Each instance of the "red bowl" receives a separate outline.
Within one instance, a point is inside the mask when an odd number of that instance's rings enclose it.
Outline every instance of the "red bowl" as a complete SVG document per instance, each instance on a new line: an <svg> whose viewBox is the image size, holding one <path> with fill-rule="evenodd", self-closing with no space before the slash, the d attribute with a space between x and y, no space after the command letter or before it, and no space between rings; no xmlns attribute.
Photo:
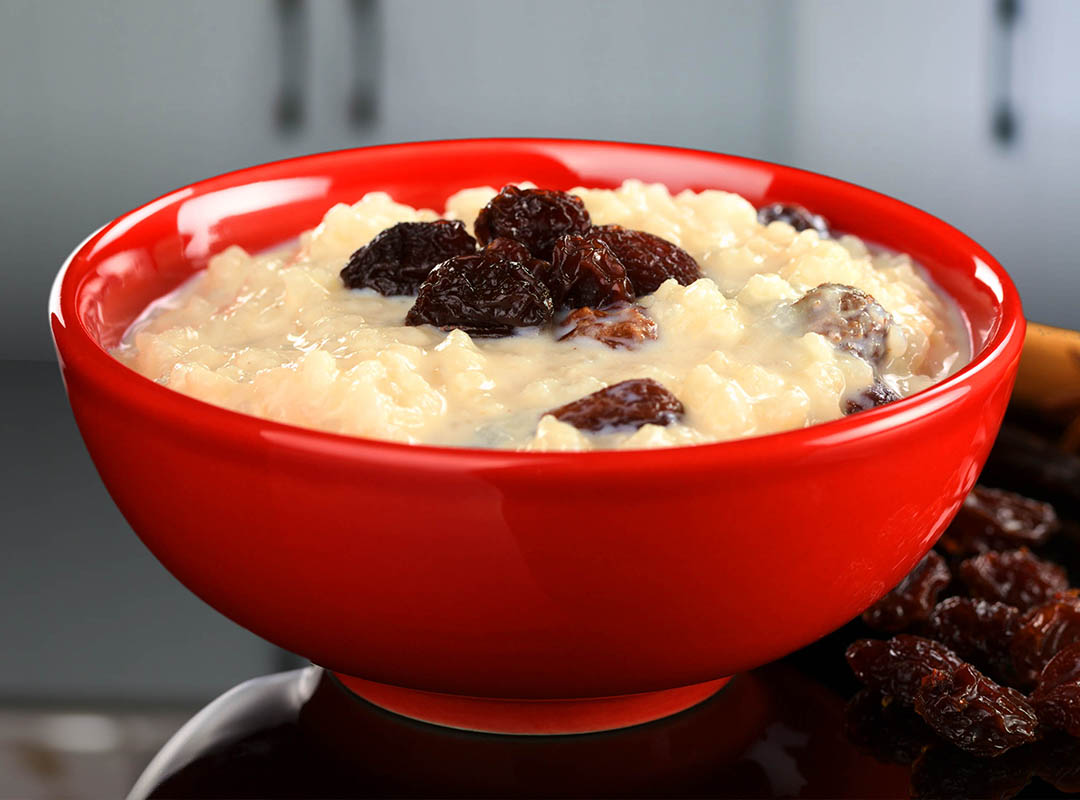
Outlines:
<svg viewBox="0 0 1080 800"><path fill-rule="evenodd" d="M338 673L347 684L376 703L417 717L462 727L523 732L579 731L615 727L676 711L715 690L723 678L782 656L848 621L897 583L939 537L978 475L996 434L1012 387L1025 328L1018 295L1002 267L973 240L924 212L880 194L810 172L713 153L634 144L548 140L473 140L392 145L317 155L254 167L184 187L116 219L80 245L57 276L51 299L51 326L73 413L105 485L135 531L168 569L205 601L243 626ZM316 225L329 206L380 189L409 204L438 208L458 188L529 179L547 188L613 187L628 177L663 182L672 190L718 188L739 192L756 205L777 200L803 203L842 229L912 255L958 303L969 326L974 360L954 376L912 397L858 415L801 430L704 446L631 452L527 453L405 445L307 430L218 408L164 388L117 363L106 351L150 301L172 289L230 243L260 252Z"/></svg>

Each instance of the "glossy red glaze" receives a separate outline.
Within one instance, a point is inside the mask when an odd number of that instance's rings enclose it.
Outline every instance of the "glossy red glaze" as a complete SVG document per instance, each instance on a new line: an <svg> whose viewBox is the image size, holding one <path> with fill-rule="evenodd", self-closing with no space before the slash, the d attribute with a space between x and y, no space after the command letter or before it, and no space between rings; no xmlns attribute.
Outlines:
<svg viewBox="0 0 1080 800"><path fill-rule="evenodd" d="M406 717L461 730L521 735L537 735L589 733L622 728L670 716L702 702L724 687L732 679L724 678L696 685L638 694L581 699L547 699L519 700L426 692L367 681L350 676L338 675L343 686L374 705Z"/></svg>
<svg viewBox="0 0 1080 800"><path fill-rule="evenodd" d="M482 140L395 145L311 156L247 169L185 187L123 216L93 235L72 255L53 287L51 326L75 417L106 486L136 532L173 574L212 606L258 634L337 672L402 687L491 698L554 699L605 697L701 684L767 662L809 642L857 615L900 579L934 542L975 480L996 434L1012 386L1024 331L1020 303L1010 279L987 252L955 229L915 208L859 187L803 171L718 154L642 145L554 140ZM330 204L384 189L404 202L440 208L446 196L461 187L529 179L545 187L614 186L629 177L665 182L672 190L718 188L739 192L756 204L779 200L803 203L844 229L913 255L960 304L970 325L976 358L957 375L913 397L824 425L785 433L699 447L634 452L524 453L410 446L327 434L258 419L202 403L157 385L114 361L106 352L145 305L205 265L209 256L234 243L255 251L281 243L317 223Z"/></svg>

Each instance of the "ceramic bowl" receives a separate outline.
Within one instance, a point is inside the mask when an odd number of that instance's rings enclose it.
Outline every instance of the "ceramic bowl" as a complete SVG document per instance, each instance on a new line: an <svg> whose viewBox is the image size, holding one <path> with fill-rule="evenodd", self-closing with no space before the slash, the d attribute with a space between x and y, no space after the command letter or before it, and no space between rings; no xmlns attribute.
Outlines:
<svg viewBox="0 0 1080 800"><path fill-rule="evenodd" d="M778 658L845 623L894 586L934 543L978 475L1001 423L1026 329L1013 283L986 250L949 225L904 203L847 183L796 169L714 153L624 143L505 139L414 143L328 153L253 167L181 188L112 221L79 246L58 274L51 300L51 326L73 413L104 484L136 533L171 572L202 599L242 626L333 671L360 696L403 714L456 727L522 733L567 733L618 727L673 713L716 691L727 677ZM287 241L316 224L329 207L380 189L406 203L437 208L458 188L529 179L546 188L613 187L630 177L665 183L671 190L716 188L738 192L754 203L798 202L827 217L836 228L912 255L959 305L970 333L974 359L956 375L912 397L840 420L784 433L702 446L634 452L534 453L413 446L319 432L242 415L174 392L124 367L106 352L150 301L171 290L231 243L256 252Z"/></svg>

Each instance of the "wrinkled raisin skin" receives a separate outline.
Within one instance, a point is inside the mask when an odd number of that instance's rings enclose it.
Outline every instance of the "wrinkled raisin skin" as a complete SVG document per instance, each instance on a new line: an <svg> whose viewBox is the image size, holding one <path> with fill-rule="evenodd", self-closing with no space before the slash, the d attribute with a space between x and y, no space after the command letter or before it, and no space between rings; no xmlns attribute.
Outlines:
<svg viewBox="0 0 1080 800"><path fill-rule="evenodd" d="M923 679L915 696L915 711L940 735L961 749L979 756L997 756L1015 747L1037 740L1038 722L1034 709L1023 695L1014 689L1001 686L983 675L970 664L963 664L951 671L935 670Z"/></svg>
<svg viewBox="0 0 1080 800"><path fill-rule="evenodd" d="M958 514L938 543L940 547L952 555L970 555L996 550L1042 545L1059 527L1057 516L1052 506L1009 491L976 486L966 498Z"/></svg>
<svg viewBox="0 0 1080 800"><path fill-rule="evenodd" d="M633 302L635 294L622 264L608 246L601 241L588 239L584 237L568 235L562 237L555 243L550 266L544 268L538 275L548 288L556 310L586 307L601 308L618 303Z"/></svg>
<svg viewBox="0 0 1080 800"><path fill-rule="evenodd" d="M1009 649L1010 643L1019 625L1020 612L1014 607L1001 603L963 597L949 597L938 604L930 613L927 627L932 636L1000 682L1012 684L1015 679Z"/></svg>
<svg viewBox="0 0 1080 800"><path fill-rule="evenodd" d="M653 340L657 338L657 325L647 314L641 306L623 304L599 310L587 307L577 309L567 316L559 329L570 326L566 333L559 337L559 342L581 337L593 338L613 349L620 348L630 349L646 340Z"/></svg>
<svg viewBox="0 0 1080 800"><path fill-rule="evenodd" d="M845 709L844 726L845 736L859 749L886 763L911 764L919 755L924 747L935 740L935 734L911 708L890 701L878 691L871 689L861 689L848 703Z"/></svg>
<svg viewBox="0 0 1080 800"><path fill-rule="evenodd" d="M434 222L403 222L383 230L368 243L354 252L340 275L345 287L352 289L370 288L386 296L415 294L434 266L452 257L475 252L476 243L461 221L438 220Z"/></svg>
<svg viewBox="0 0 1080 800"><path fill-rule="evenodd" d="M534 258L525 245L509 238L499 237L487 242L483 248L483 253L496 254L508 260L524 264L534 273L546 267L547 262Z"/></svg>
<svg viewBox="0 0 1080 800"><path fill-rule="evenodd" d="M597 431L607 428L626 427L639 428L645 424L668 425L680 420L684 412L684 407L677 397L653 379L631 379L610 386L548 412L558 419L582 430Z"/></svg>
<svg viewBox="0 0 1080 800"><path fill-rule="evenodd" d="M1056 654L1073 643L1080 641L1080 598L1074 590L1060 595L1049 602L1031 609L1021 617L1018 628L1010 644L1010 654L1022 685L1031 685Z"/></svg>
<svg viewBox="0 0 1080 800"><path fill-rule="evenodd" d="M416 301L406 316L406 325L430 324L446 329L459 328L475 336L506 336L516 327L543 325L552 318L553 308L549 292L525 264L506 258L504 253L495 248L471 255L458 256L445 261L432 270L419 289Z"/></svg>
<svg viewBox="0 0 1080 800"><path fill-rule="evenodd" d="M964 663L958 656L941 643L918 636L900 634L887 641L871 639L858 640L848 647L845 655L848 663L857 678L867 686L906 704L912 704L921 681L934 670L950 670Z"/></svg>
<svg viewBox="0 0 1080 800"><path fill-rule="evenodd" d="M962 561L957 570L958 576L973 597L1014 606L1023 611L1049 600L1056 594L1069 588L1064 570L1054 563L1037 558L1025 548L1015 550L985 553Z"/></svg>
<svg viewBox="0 0 1080 800"><path fill-rule="evenodd" d="M917 622L926 620L935 605L938 596L951 582L951 574L942 557L931 549L923 558L903 579L897 586L862 615L863 621L874 629L890 633L895 633L907 629Z"/></svg>
<svg viewBox="0 0 1080 800"><path fill-rule="evenodd" d="M618 225L595 226L590 232L588 238L601 241L609 247L622 264L636 294L640 296L653 293L662 283L673 277L680 285L688 285L701 277L701 270L693 257L680 247L658 236L641 231L628 229Z"/></svg>
<svg viewBox="0 0 1080 800"><path fill-rule="evenodd" d="M1042 724L1065 732L1075 737L1080 737L1080 640L1063 648L1047 663L1039 677L1038 685L1030 698Z"/></svg>
<svg viewBox="0 0 1080 800"><path fill-rule="evenodd" d="M844 414L849 415L887 404L901 399L900 395L880 379L875 379L873 383L867 388L849 396L845 401Z"/></svg>
<svg viewBox="0 0 1080 800"><path fill-rule="evenodd" d="M816 230L822 238L828 238L830 234L828 223L822 216L814 214L803 207L795 204L775 203L761 207L758 212L758 221L764 226L776 221L784 222L791 226L798 232L810 229Z"/></svg>
<svg viewBox="0 0 1080 800"><path fill-rule="evenodd" d="M791 306L802 329L820 334L836 347L853 354L873 365L880 364L887 352L887 339L892 320L888 312L868 294L852 286L827 283L810 290Z"/></svg>
<svg viewBox="0 0 1080 800"><path fill-rule="evenodd" d="M526 246L535 258L550 261L554 244L561 236L569 234L584 235L591 229L591 221L582 199L564 192L542 189L521 189L513 185L506 185L479 213L474 224L475 236L482 246L495 238L503 237L515 240Z"/></svg>

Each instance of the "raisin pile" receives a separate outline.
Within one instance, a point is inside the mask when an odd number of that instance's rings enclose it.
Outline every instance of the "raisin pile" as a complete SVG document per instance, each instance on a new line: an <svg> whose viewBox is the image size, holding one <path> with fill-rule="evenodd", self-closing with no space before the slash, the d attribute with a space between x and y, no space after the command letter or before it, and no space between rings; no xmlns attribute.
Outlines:
<svg viewBox="0 0 1080 800"><path fill-rule="evenodd" d="M547 328L559 342L591 337L613 349L631 349L658 337L657 326L637 300L671 278L686 286L702 276L697 262L685 250L659 236L614 225L594 226L581 198L565 192L507 185L479 212L474 225L475 241L460 221L407 222L386 229L352 255L340 275L347 288L372 289L384 295L416 295L415 302L404 318L407 326L430 325L446 330L460 329L475 337L503 337L525 327ZM650 424L667 425L681 419L684 409L678 398L650 378L625 381L548 412L585 431Z"/></svg>
<svg viewBox="0 0 1080 800"><path fill-rule="evenodd" d="M1064 568L1031 553L1025 545L1042 546L1059 525L1051 506L1005 491L977 487L937 546L889 593L862 615L866 625L894 636L890 639L861 639L850 645L845 656L854 674L867 687L849 703L846 730L852 742L882 759L905 764L921 741L925 750L913 762L912 784L915 797L943 792L950 779L974 793L1015 786L1018 792L1036 773L1055 786L1080 788L1080 765L1066 765L1046 753L1080 754L1080 740L1080 590L1070 589ZM933 740L943 740L969 754L971 764L942 749ZM994 766L978 768L990 756Z"/></svg>

